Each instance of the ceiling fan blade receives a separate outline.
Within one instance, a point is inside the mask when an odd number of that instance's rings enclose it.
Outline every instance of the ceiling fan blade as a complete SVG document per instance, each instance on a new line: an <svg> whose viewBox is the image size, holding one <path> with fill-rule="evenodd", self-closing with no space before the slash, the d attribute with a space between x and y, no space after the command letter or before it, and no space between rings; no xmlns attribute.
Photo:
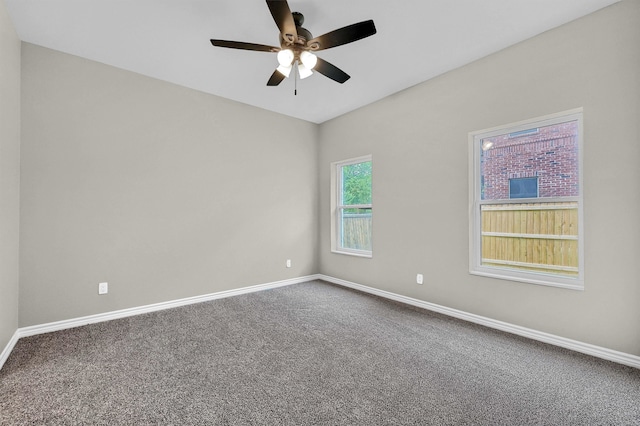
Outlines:
<svg viewBox="0 0 640 426"><path fill-rule="evenodd" d="M297 32L292 13L286 0L266 0L268 6L275 22L284 38L292 42L297 41ZM288 35L292 37L285 37Z"/></svg>
<svg viewBox="0 0 640 426"><path fill-rule="evenodd" d="M337 82L342 84L348 80L350 76L340 69L332 64L320 58L317 58L317 62L314 70Z"/></svg>
<svg viewBox="0 0 640 426"><path fill-rule="evenodd" d="M210 39L213 46L246 50L256 51L271 52L277 52L282 49L278 47L271 46L259 44L234 41L221 40L215 39Z"/></svg>
<svg viewBox="0 0 640 426"><path fill-rule="evenodd" d="M322 50L350 43L373 35L377 33L373 20L369 20L347 26L330 32L312 39L307 42L308 47L313 50Z"/></svg>
<svg viewBox="0 0 640 426"><path fill-rule="evenodd" d="M271 76L267 83L267 86L276 86L280 84L286 77L281 73L277 70L275 70L273 74Z"/></svg>

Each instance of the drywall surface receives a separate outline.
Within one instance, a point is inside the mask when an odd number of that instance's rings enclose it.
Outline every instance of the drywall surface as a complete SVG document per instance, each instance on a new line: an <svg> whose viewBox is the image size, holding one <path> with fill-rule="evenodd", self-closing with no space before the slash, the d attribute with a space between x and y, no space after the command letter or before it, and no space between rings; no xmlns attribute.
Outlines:
<svg viewBox="0 0 640 426"><path fill-rule="evenodd" d="M22 44L22 137L20 322L21 327L287 279L317 273L317 126L312 124L30 44ZM98 295L98 283L108 282L109 294ZM286 259L292 259L292 268L285 268Z"/></svg>
<svg viewBox="0 0 640 426"><path fill-rule="evenodd" d="M640 1L624 1L356 111L323 124L320 129L320 272L329 275L483 316L640 356L640 220L640 192L636 187L640 179ZM584 108L584 203L585 291L571 290L469 275L469 132L577 108ZM330 253L330 162L367 154L373 155L373 258L369 259ZM424 273L425 285L416 285L416 273Z"/></svg>
<svg viewBox="0 0 640 426"><path fill-rule="evenodd" d="M0 2L0 353L4 349L18 327L18 290L19 218L20 142L20 53L21 45L6 10L4 2Z"/></svg>

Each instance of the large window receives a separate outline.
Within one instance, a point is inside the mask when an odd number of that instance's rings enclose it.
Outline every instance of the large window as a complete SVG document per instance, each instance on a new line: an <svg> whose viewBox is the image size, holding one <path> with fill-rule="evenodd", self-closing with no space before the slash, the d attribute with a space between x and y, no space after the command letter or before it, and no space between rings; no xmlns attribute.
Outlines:
<svg viewBox="0 0 640 426"><path fill-rule="evenodd" d="M581 167L582 139L582 109L562 113L476 132L470 133L469 138L472 145L470 159L471 164L470 195L471 212L470 223L470 273L532 283L579 289L583 289L583 237Z"/></svg>
<svg viewBox="0 0 640 426"><path fill-rule="evenodd" d="M332 251L340 253L366 257L372 257L372 199L371 195L372 167L371 155L339 162L332 164Z"/></svg>

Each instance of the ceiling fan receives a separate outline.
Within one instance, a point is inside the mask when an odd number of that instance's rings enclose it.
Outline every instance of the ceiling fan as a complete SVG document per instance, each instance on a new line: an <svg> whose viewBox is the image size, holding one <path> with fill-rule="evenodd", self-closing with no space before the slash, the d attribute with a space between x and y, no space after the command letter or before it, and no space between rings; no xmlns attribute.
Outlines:
<svg viewBox="0 0 640 426"><path fill-rule="evenodd" d="M311 76L314 70L339 83L343 83L350 78L348 74L332 64L316 56L313 52L343 45L374 35L376 30L373 20L364 21L344 27L314 38L308 30L302 27L305 17L299 12L291 12L287 0L266 0L267 5L280 32L280 47L251 43L214 39L210 39L213 46L246 50L277 53L279 65L268 80L267 86L277 86L290 75L291 71L295 66L301 79Z"/></svg>

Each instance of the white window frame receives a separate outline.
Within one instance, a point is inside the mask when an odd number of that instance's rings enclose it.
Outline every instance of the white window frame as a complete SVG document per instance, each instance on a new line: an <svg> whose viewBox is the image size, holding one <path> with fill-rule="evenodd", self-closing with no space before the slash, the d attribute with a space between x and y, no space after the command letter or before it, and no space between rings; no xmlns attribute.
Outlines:
<svg viewBox="0 0 640 426"><path fill-rule="evenodd" d="M331 251L335 253L367 258L372 258L372 250L361 250L342 247L340 243L341 221L341 210L345 208L363 208L372 209L372 204L351 205L345 206L341 204L342 200L341 194L342 190L342 167L355 164L372 161L372 155L358 157L331 163Z"/></svg>
<svg viewBox="0 0 640 426"><path fill-rule="evenodd" d="M571 110L469 133L469 168L470 172L469 181L469 222L470 226L469 243L469 270L470 274L527 283L578 290L584 290L584 256L583 181L583 153L584 149L583 120L583 108L577 108ZM481 200L481 176L480 163L481 141L486 138L525 130L536 127L542 127L577 120L578 134L577 138L578 152L579 195L575 197L527 198L499 200ZM514 203L518 204L532 202L553 202L578 201L578 272L577 277L570 277L526 270L519 270L481 264L481 214L480 210L482 204L505 204Z"/></svg>

